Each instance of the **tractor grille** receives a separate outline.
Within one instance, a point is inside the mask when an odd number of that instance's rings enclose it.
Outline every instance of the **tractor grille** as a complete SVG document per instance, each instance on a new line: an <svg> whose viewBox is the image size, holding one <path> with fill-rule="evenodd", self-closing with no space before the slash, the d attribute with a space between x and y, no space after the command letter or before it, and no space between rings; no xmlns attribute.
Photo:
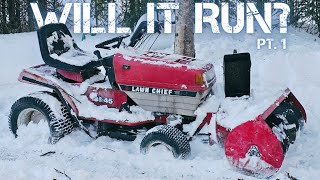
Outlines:
<svg viewBox="0 0 320 180"><path fill-rule="evenodd" d="M162 113L175 114L190 116L195 116L194 113L195 111L198 107L205 99L205 98L209 93L211 89L210 87L209 89L203 92L196 92L195 97L189 96L173 95L153 94L143 93L139 92L125 91L128 96L138 105L142 108L147 111L158 112Z"/></svg>

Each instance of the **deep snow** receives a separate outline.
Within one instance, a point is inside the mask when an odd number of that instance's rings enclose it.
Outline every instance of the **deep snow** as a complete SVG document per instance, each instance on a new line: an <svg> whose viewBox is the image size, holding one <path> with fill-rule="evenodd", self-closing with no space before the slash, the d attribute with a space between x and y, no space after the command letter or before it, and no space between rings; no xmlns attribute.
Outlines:
<svg viewBox="0 0 320 180"><path fill-rule="evenodd" d="M96 140L92 140L84 133L77 130L54 145L47 144L46 124L33 125L19 130L19 136L16 140L8 129L8 115L12 104L18 98L31 92L40 90L40 87L23 84L17 81L17 77L22 69L42 63L37 40L36 32L18 34L0 35L0 54L1 60L0 83L0 171L1 179L68 179L63 175L57 173L54 168L65 173L73 179L238 179L255 179L234 172L228 164L222 149L216 145L210 146L203 144L197 139L191 143L192 153L191 158L187 160L175 160L164 149L157 149L151 154L145 156L139 153L139 144L142 137L137 138L133 143L113 140L107 137L102 137ZM319 39L310 35L294 29L289 29L289 33L285 35L276 34L268 35L257 33L252 35L244 34L233 35L223 34L213 34L208 31L200 35L196 35L196 53L198 59L211 59L215 67L218 78L218 83L222 83L222 62L224 54L232 53L234 48L241 52L250 52L252 61L252 88L254 92L271 91L288 85L307 110L308 122L296 143L290 147L282 167L274 179L288 179L287 173L299 179L317 179L320 174L320 144L319 140L320 136L318 130L320 126L319 98L316 93L320 91L319 69L320 65L320 46ZM275 38L279 45L281 39L286 38L288 43L287 50L257 50L256 44L257 38L271 38ZM86 40L81 42L78 34L75 38L81 48L93 50L94 44L98 43L111 35L87 36ZM161 47L154 45L162 50L168 43L171 47L162 51L167 52L172 51L172 41L166 41L174 36L158 38ZM40 155L49 151L57 152L48 156L40 157Z"/></svg>

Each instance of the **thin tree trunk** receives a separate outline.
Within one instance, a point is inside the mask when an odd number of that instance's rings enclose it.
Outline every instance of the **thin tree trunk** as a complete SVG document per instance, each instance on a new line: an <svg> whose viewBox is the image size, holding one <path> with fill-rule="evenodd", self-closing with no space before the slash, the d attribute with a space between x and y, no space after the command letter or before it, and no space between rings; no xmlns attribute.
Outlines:
<svg viewBox="0 0 320 180"><path fill-rule="evenodd" d="M264 17L264 0L257 0L257 8L262 17Z"/></svg>
<svg viewBox="0 0 320 180"><path fill-rule="evenodd" d="M290 24L295 24L296 22L295 18L296 20L295 13L294 0L289 0L288 4L289 2L290 12Z"/></svg>
<svg viewBox="0 0 320 180"><path fill-rule="evenodd" d="M6 0L2 0L1 5L2 19L2 33L7 34L8 32L6 25L7 24L6 15Z"/></svg>
<svg viewBox="0 0 320 180"><path fill-rule="evenodd" d="M134 23L136 22L134 22L136 18L136 12L137 14L135 7L136 1L134 0L129 0L130 4L129 8L130 10L130 14L131 18L130 18L128 23L130 28L133 28L134 27Z"/></svg>
<svg viewBox="0 0 320 180"><path fill-rule="evenodd" d="M9 22L7 27L9 32L14 32L14 28L15 12L15 5L14 7L15 3L14 5L15 2L13 0L9 0L8 3L8 10Z"/></svg>
<svg viewBox="0 0 320 180"><path fill-rule="evenodd" d="M98 26L98 11L97 13L98 9L97 6L98 8L97 2L98 4L97 0L94 0L94 11L95 25Z"/></svg>
<svg viewBox="0 0 320 180"><path fill-rule="evenodd" d="M192 0L178 0L179 4L179 10L177 10L176 20L176 24L175 43L174 52L177 54L193 57L195 57L194 36L194 1Z"/></svg>
<svg viewBox="0 0 320 180"><path fill-rule="evenodd" d="M15 27L17 30L17 32L22 32L21 21L21 16L20 18L21 12L20 7L21 9L20 2L19 0L16 0L16 4L15 8L16 12L15 16L15 20L14 25L15 23Z"/></svg>
<svg viewBox="0 0 320 180"><path fill-rule="evenodd" d="M56 12L56 4L57 6L56 2L57 4L56 0L53 0L53 12Z"/></svg>
<svg viewBox="0 0 320 180"><path fill-rule="evenodd" d="M33 0L27 0L27 14L28 18L27 22L28 26L28 31L32 31L35 30L35 24L33 12L31 8L30 2L31 3L35 1Z"/></svg>
<svg viewBox="0 0 320 180"><path fill-rule="evenodd" d="M315 19L317 26L317 30L320 38L320 2L319 1L315 1L315 7L316 15L316 19Z"/></svg>
<svg viewBox="0 0 320 180"><path fill-rule="evenodd" d="M41 14L43 18L45 18L47 13L47 1L45 0L39 0L38 3Z"/></svg>

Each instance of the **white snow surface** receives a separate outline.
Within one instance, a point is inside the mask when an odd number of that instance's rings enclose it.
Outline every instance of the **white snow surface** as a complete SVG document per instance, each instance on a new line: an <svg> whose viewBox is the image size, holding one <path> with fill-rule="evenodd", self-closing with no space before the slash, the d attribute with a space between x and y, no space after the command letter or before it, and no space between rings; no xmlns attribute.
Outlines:
<svg viewBox="0 0 320 180"><path fill-rule="evenodd" d="M57 173L54 168L65 173L73 179L224 179L256 179L235 172L229 165L222 149L217 145L210 146L201 142L198 138L191 142L192 153L190 158L186 160L174 159L171 155L160 149L155 154L143 155L139 154L139 147L142 137L138 137L134 142L126 142L114 140L107 137L101 137L96 140L91 139L83 131L76 131L62 139L55 145L47 145L48 135L46 124L33 125L19 129L19 138L14 138L8 127L8 117L11 105L20 97L35 91L44 90L40 87L21 83L17 81L18 76L22 69L42 63L36 32L18 34L0 35L0 52L1 58L0 85L0 171L1 179L67 179L64 175ZM316 93L320 91L319 69L320 65L320 40L315 37L295 29L289 29L288 34L262 34L258 32L252 35L246 34L231 35L227 34L213 34L207 29L205 33L196 35L196 59L210 60L215 66L218 84L223 82L223 72L222 65L224 54L230 54L235 48L240 52L250 52L252 61L251 80L252 91L258 98L260 93L274 92L288 86L304 106L308 117L308 121L295 144L290 147L282 167L278 173L272 179L288 179L287 173L298 179L315 180L319 178L320 166L320 136L319 129L320 125L319 98ZM286 37L288 44L287 50L269 50L265 49L257 50L256 44L257 38L275 38L275 45L280 46L280 40ZM94 50L94 45L105 39L109 39L108 35L87 36L86 40L81 42L81 36L74 36L80 47L89 51ZM158 38L161 47L170 47L165 49L161 48L163 52L172 52L172 44L165 45L170 38ZM57 153L41 157L40 155L49 151L53 151ZM164 35L172 38L174 35Z"/></svg>

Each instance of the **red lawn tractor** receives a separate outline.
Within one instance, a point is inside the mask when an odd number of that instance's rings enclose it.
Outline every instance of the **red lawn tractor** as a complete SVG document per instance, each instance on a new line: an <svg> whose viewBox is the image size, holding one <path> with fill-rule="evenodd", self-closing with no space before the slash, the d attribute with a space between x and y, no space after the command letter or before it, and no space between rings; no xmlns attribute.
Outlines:
<svg viewBox="0 0 320 180"><path fill-rule="evenodd" d="M177 55L139 49L135 47L146 35L144 28L137 28L131 37L130 42L125 48L122 40L129 36L121 36L96 45L97 48L112 49L116 52L110 56L102 57L100 51L95 51L94 55L80 49L74 41L67 27L63 24L50 24L42 27L38 31L38 36L41 54L45 64L25 69L20 74L19 81L45 87L47 91L35 92L19 99L13 104L9 119L9 126L14 135L17 136L19 127L28 125L30 122L37 123L42 120L46 120L50 129L50 142L54 143L71 132L76 127L85 131L90 137L97 138L88 130L88 126L96 126L97 136L107 136L121 140L134 141L139 134L144 136L141 145L141 152L146 153L155 146L165 146L177 158L187 158L192 151L189 142L195 136L204 134L209 144L219 143L225 150L225 154L230 164L238 170L246 174L258 177L270 177L279 170L289 147L295 141L297 132L301 129L306 119L305 110L289 89L285 89L269 96L257 97L250 97L250 53L225 55L224 63L224 93L217 93L216 75L212 64L194 58Z"/></svg>

